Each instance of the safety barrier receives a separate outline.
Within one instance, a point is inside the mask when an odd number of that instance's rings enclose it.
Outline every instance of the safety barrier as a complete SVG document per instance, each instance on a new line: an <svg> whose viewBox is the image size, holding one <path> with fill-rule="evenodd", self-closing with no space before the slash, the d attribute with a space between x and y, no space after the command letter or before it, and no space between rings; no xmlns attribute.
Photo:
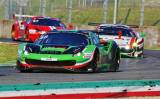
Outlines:
<svg viewBox="0 0 160 99"><path fill-rule="evenodd" d="M160 48L160 27L149 26L147 27L135 28L134 27L135 31L140 32L144 32L146 33L145 40L145 47L152 47L159 46ZM11 36L11 29L13 22L14 21L4 20L2 21L0 21L0 38L10 38ZM94 29L94 27L83 25L80 27L78 28L80 29Z"/></svg>

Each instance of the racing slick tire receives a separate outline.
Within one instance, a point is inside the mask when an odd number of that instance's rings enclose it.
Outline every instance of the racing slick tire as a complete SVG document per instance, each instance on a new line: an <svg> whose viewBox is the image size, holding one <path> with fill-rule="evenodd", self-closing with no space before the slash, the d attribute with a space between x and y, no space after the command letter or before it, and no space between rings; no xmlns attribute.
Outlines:
<svg viewBox="0 0 160 99"><path fill-rule="evenodd" d="M139 53L137 52L142 51L141 53L136 56L134 54L134 57L141 58L145 57L144 56L144 53L143 52L144 48L142 46L142 48L135 52L135 53Z"/></svg>
<svg viewBox="0 0 160 99"><path fill-rule="evenodd" d="M144 56L144 52L143 54L144 47L142 47L141 51L143 52L139 55L138 56L138 57L143 58Z"/></svg>
<svg viewBox="0 0 160 99"><path fill-rule="evenodd" d="M112 59L112 63L110 67L109 66L109 71L112 72L117 72L119 70L120 58L119 50L118 50L115 55L116 56L112 56L114 55L112 51L112 53L110 53L113 60Z"/></svg>
<svg viewBox="0 0 160 99"><path fill-rule="evenodd" d="M92 73L97 72L97 68L99 59L98 60L98 55L94 55L94 58L89 65L87 69L88 72L94 72Z"/></svg>

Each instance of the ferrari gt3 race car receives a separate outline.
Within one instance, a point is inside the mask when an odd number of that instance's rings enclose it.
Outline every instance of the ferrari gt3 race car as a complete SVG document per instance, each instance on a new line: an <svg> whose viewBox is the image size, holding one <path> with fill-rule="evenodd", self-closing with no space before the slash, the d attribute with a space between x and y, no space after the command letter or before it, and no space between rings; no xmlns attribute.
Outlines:
<svg viewBox="0 0 160 99"><path fill-rule="evenodd" d="M144 38L140 36L141 35L137 32L134 32L129 26L116 24L115 25L113 24L102 24L97 27L97 32L101 40L102 39L106 41L111 39L113 40L119 45L122 58L123 57L143 57L144 40Z"/></svg>
<svg viewBox="0 0 160 99"><path fill-rule="evenodd" d="M15 40L22 40L26 41L33 42L41 35L47 32L55 29L58 30L65 30L66 28L66 27L60 19L56 18L38 16L22 15L15 14L14 17L15 22L14 23L12 26L11 35L12 35L12 39Z"/></svg>
<svg viewBox="0 0 160 99"><path fill-rule="evenodd" d="M43 34L49 31L56 30L65 30L66 28L66 26L62 23L60 19L56 18L45 17L41 18L35 18L35 19L33 18L31 19L29 24L27 25L25 35L25 41L28 41L33 42Z"/></svg>
<svg viewBox="0 0 160 99"><path fill-rule="evenodd" d="M17 65L17 69L21 72L29 72L36 69L63 69L75 72L86 72L107 71L111 71L115 72L119 69L120 57L120 51L118 46L115 41L111 40L110 40L106 42L100 42L98 36L90 31L82 31L78 30L80 31L52 31L49 33L44 34L38 39L33 43L26 43L20 44L18 51Z"/></svg>

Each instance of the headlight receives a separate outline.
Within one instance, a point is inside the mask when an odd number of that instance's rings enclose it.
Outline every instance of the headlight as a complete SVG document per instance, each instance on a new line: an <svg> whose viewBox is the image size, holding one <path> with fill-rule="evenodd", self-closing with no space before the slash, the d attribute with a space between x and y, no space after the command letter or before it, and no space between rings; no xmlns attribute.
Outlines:
<svg viewBox="0 0 160 99"><path fill-rule="evenodd" d="M29 33L32 34L36 33L36 30L32 29L29 29Z"/></svg>
<svg viewBox="0 0 160 99"><path fill-rule="evenodd" d="M136 57L138 57L138 54L133 55Z"/></svg>
<svg viewBox="0 0 160 99"><path fill-rule="evenodd" d="M75 56L80 56L81 54L79 51L76 55L75 53Z"/></svg>
<svg viewBox="0 0 160 99"><path fill-rule="evenodd" d="M138 45L135 41L133 44L133 47L137 47Z"/></svg>
<svg viewBox="0 0 160 99"><path fill-rule="evenodd" d="M129 50L130 48L129 44L128 46L127 44L125 47L126 50Z"/></svg>
<svg viewBox="0 0 160 99"><path fill-rule="evenodd" d="M81 52L81 49L80 48L76 48L74 49L73 50L73 54L77 54Z"/></svg>
<svg viewBox="0 0 160 99"><path fill-rule="evenodd" d="M24 55L28 55L29 53L29 52L25 50L24 53Z"/></svg>

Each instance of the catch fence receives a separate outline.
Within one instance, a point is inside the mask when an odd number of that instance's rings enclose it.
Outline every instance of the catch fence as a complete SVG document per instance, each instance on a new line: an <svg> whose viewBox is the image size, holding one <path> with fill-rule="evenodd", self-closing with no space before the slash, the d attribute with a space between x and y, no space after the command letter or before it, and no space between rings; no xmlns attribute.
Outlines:
<svg viewBox="0 0 160 99"><path fill-rule="evenodd" d="M108 23L112 23L116 21L115 23L119 23L132 25L136 25L155 26L160 26L160 15L159 11L160 5L160 1L158 0L1 0L0 3L0 18L1 20L6 19L12 19L12 15L15 13L20 14L37 15L42 16L48 16L61 18L64 22L69 23L71 22L77 25L87 24L89 22Z"/></svg>

